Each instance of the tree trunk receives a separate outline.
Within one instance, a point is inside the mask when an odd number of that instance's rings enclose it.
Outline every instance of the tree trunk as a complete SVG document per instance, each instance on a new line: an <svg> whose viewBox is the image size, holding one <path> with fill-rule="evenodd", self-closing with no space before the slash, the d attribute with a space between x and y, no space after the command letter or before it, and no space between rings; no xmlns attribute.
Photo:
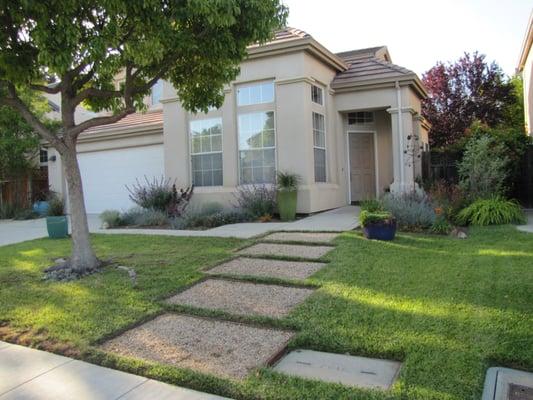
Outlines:
<svg viewBox="0 0 533 400"><path fill-rule="evenodd" d="M69 207L71 221L72 245L71 268L79 272L97 269L99 262L91 246L86 212L82 187L81 175L76 155L76 149L74 144L73 149L69 146L67 151L62 154L63 165L67 183Z"/></svg>

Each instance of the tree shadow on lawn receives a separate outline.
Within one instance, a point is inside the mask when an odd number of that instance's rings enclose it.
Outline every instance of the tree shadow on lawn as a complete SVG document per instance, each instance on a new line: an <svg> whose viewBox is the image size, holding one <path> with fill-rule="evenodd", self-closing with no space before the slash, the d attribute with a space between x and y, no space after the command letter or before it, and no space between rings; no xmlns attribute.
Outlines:
<svg viewBox="0 0 533 400"><path fill-rule="evenodd" d="M291 344L291 348L306 348L337 353L399 360L403 362L399 385L394 393L403 395L409 394L408 398L424 398L422 394L434 393L436 398L479 398L486 370L495 360L503 361L501 354L506 355L505 366L533 370L533 354L527 354L522 350L533 347L533 343L527 323L523 323L521 329L509 330L508 321L489 321L473 316L469 319L452 313L435 315L414 311L403 305L399 308L366 302L342 293L327 285L298 308L289 319L302 328Z"/></svg>
<svg viewBox="0 0 533 400"><path fill-rule="evenodd" d="M230 239L215 241L203 238L192 240L184 238L135 236L121 237L98 235L92 239L98 254L101 258L112 258L119 264L133 267L137 274L137 286L133 286L128 274L111 266L103 268L102 272L72 282L60 282L42 281L43 271L55 258L62 257L70 251L70 240L57 240L43 239L0 248L0 319L7 322L12 329L20 330L47 331L50 337L82 345L86 345L125 326L130 325L144 316L161 310L160 298L196 281L202 277L200 270L205 264L223 260L231 256L231 250L241 242Z"/></svg>

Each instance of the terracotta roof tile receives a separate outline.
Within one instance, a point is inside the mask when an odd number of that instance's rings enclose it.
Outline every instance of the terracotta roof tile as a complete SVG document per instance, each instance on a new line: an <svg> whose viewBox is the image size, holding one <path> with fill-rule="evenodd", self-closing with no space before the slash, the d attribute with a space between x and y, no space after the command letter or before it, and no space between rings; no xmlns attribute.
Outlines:
<svg viewBox="0 0 533 400"><path fill-rule="evenodd" d="M102 125L85 130L82 134L90 134L116 130L129 129L141 126L154 126L163 125L163 110L155 110L144 113L134 113L128 115L119 121L112 124Z"/></svg>

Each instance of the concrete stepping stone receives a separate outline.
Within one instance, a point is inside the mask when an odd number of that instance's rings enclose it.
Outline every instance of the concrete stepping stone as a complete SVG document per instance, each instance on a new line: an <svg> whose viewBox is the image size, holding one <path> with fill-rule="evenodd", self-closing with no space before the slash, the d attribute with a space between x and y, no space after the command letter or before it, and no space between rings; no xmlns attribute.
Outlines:
<svg viewBox="0 0 533 400"><path fill-rule="evenodd" d="M337 233L331 233L309 232L276 232L278 233L273 233L263 238L263 240L286 242L294 241L292 242L327 243L331 242L340 235Z"/></svg>
<svg viewBox="0 0 533 400"><path fill-rule="evenodd" d="M328 264L323 263L292 261L287 261L268 259L262 259L241 257L219 265L205 272L209 274L222 274L240 276L250 276L302 280L307 278Z"/></svg>
<svg viewBox="0 0 533 400"><path fill-rule="evenodd" d="M252 283L219 279L209 279L199 283L167 300L168 304L176 304L223 311L236 315L259 316L265 316L275 318L280 318L285 316L296 306L302 302L313 293L314 289L290 287L277 285Z"/></svg>
<svg viewBox="0 0 533 400"><path fill-rule="evenodd" d="M238 323L169 313L160 316L128 331L117 337L106 342L101 346L103 350L121 355L193 370L226 378L243 379L254 368L266 365L285 348L286 344L293 337L294 332L259 327Z"/></svg>
<svg viewBox="0 0 533 400"><path fill-rule="evenodd" d="M533 399L533 373L501 367L494 367L487 370L482 400L529 400Z"/></svg>
<svg viewBox="0 0 533 400"><path fill-rule="evenodd" d="M401 364L400 362L379 359L375 359L307 350L296 350L291 352L280 360L274 368L275 371L303 378L347 385L361 388L388 389L392 386L398 374Z"/></svg>
<svg viewBox="0 0 533 400"><path fill-rule="evenodd" d="M279 256L310 259L318 259L333 249L335 248L331 246L318 246L296 245L283 244L263 243L259 243L240 250L239 253L244 255L275 256Z"/></svg>

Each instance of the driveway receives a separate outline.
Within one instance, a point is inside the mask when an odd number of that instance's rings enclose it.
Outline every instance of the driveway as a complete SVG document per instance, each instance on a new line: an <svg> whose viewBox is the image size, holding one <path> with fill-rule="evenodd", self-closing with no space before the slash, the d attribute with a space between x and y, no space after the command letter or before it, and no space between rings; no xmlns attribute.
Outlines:
<svg viewBox="0 0 533 400"><path fill-rule="evenodd" d="M22 221L4 220L0 220L0 246L17 243L29 240L45 237L47 236L46 222L44 218ZM100 222L98 216L93 214L88 216L89 227L91 231L97 231L100 226Z"/></svg>
<svg viewBox="0 0 533 400"><path fill-rule="evenodd" d="M101 223L97 214L88 214L89 229L92 233L115 234L140 234L174 236L230 237L234 237L246 239L273 231L332 231L339 232L353 229L358 226L359 207L351 206L346 206L335 209L311 215L305 218L292 222L254 223L243 223L227 225L207 230L175 230L153 229L100 229ZM22 221L0 220L0 246L41 238L47 236L46 223L44 218L35 220Z"/></svg>

